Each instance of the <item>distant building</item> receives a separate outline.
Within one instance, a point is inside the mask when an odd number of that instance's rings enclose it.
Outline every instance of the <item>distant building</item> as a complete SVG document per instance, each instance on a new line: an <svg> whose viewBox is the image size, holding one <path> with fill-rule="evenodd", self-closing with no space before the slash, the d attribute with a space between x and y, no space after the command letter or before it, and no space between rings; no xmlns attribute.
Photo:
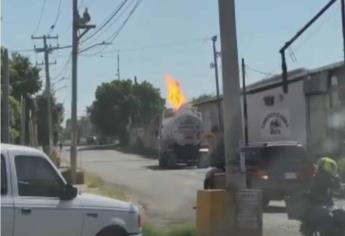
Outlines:
<svg viewBox="0 0 345 236"><path fill-rule="evenodd" d="M329 153L336 154L345 153L345 68L343 63L341 62L310 70L306 69L299 69L291 71L288 76L289 91L286 95L282 89L282 79L280 75L274 76L270 78L262 80L247 86L247 96L249 139L250 142L260 142L290 140L297 141L307 146L310 151L315 155L321 155ZM209 130L218 123L216 99L210 100L194 104L202 114L205 125Z"/></svg>

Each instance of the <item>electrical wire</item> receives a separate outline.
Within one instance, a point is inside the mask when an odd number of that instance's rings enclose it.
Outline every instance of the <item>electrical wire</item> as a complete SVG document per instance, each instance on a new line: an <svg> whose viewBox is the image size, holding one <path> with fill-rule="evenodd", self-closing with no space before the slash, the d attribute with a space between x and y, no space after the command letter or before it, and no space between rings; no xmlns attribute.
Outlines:
<svg viewBox="0 0 345 236"><path fill-rule="evenodd" d="M106 42L110 42L112 43L122 30L125 26L129 20L131 16L132 16L139 5L142 1L143 0L137 0L136 4L134 6L127 17L120 26L118 30L113 33L114 34L110 36L108 40L106 40Z"/></svg>
<svg viewBox="0 0 345 236"><path fill-rule="evenodd" d="M99 33L104 27L112 21L112 20L118 13L128 1L129 0L123 0L120 4L120 5L116 7L112 13L108 16L100 26L98 29L97 29L91 34L83 40L81 42L83 43L89 40Z"/></svg>
<svg viewBox="0 0 345 236"><path fill-rule="evenodd" d="M273 74L271 73L265 72L261 70L259 70L250 66L247 64L245 64L246 69L247 69L254 72L267 76L273 76Z"/></svg>
<svg viewBox="0 0 345 236"><path fill-rule="evenodd" d="M136 4L134 6L130 12L129 13L125 20L124 20L120 26L105 42L109 43L106 45L100 50L99 51L92 54L91 55L93 56L101 54L109 45L110 44L114 43L113 42L118 36L129 20L134 13L137 8L142 1L143 0L137 0Z"/></svg>
<svg viewBox="0 0 345 236"><path fill-rule="evenodd" d="M42 6L40 12L39 19L35 29L33 33L33 35L36 34L39 29L42 19L46 4L46 1L48 0L43 0Z"/></svg>
<svg viewBox="0 0 345 236"><path fill-rule="evenodd" d="M57 11L55 18L56 19L52 22L54 23L52 24L48 33L49 34L54 30L56 25L58 21L62 11L61 10L62 0L59 0Z"/></svg>
<svg viewBox="0 0 345 236"><path fill-rule="evenodd" d="M55 80L59 78L63 75L66 70L68 66L71 61L72 57L72 53L70 53L70 55L68 59L67 58L66 62L62 68L52 80Z"/></svg>
<svg viewBox="0 0 345 236"><path fill-rule="evenodd" d="M109 24L105 26L103 31L99 32L95 37L94 36L92 41L91 39L91 42L95 42L103 35L108 32L111 27L116 23L117 23L120 18L126 13L131 6L132 5L131 2L127 4L125 4L125 7L121 10L123 11L118 12ZM128 0L134 2L137 0Z"/></svg>
<svg viewBox="0 0 345 236"><path fill-rule="evenodd" d="M298 51L299 50L312 38L319 32L326 23L334 17L337 15L333 12L331 12L327 18L322 22L306 37L305 38L302 42L295 47L294 46L294 51Z"/></svg>
<svg viewBox="0 0 345 236"><path fill-rule="evenodd" d="M148 45L145 45L141 47L134 48L116 49L108 51L103 52L99 57L104 58L114 58L114 56L108 55L106 54L110 54L117 53L117 51L122 52L120 53L127 52L133 52L137 51L155 49L164 48L181 47L192 44L199 43L204 43L208 42L211 38L211 35L210 37L206 37L194 39L187 40L181 41L164 43ZM83 54L80 56L87 57L94 57L90 54Z"/></svg>

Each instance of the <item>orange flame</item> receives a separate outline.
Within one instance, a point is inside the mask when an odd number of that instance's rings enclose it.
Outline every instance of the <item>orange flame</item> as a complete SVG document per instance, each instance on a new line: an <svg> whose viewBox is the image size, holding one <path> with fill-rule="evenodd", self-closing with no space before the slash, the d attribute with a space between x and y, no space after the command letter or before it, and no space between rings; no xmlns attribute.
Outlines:
<svg viewBox="0 0 345 236"><path fill-rule="evenodd" d="M180 88L180 83L176 80L170 75L166 75L165 78L167 84L168 96L168 101L173 108L174 110L178 110L181 106L187 102L187 100L181 87Z"/></svg>

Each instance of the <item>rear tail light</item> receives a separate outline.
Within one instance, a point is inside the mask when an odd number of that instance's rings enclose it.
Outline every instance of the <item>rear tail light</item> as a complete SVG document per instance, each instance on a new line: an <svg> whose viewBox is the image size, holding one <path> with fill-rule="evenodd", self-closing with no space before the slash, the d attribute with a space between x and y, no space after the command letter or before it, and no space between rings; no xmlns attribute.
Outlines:
<svg viewBox="0 0 345 236"><path fill-rule="evenodd" d="M269 179L269 175L267 171L262 170L258 170L255 172L255 176L263 180L267 180Z"/></svg>

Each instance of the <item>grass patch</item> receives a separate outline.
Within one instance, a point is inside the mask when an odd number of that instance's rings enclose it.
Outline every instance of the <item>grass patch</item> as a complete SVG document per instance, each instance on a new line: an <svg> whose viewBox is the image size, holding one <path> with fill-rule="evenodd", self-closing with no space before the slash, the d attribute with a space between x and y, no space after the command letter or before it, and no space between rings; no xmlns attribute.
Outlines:
<svg viewBox="0 0 345 236"><path fill-rule="evenodd" d="M102 178L96 175L88 173L85 173L85 182L86 188L85 192L93 193L96 194L113 198L123 200L129 200L128 196L123 192L118 189L113 185L104 181ZM150 224L145 224L143 228L143 236L196 236L196 230L195 225L191 224L181 224L173 226L168 229L161 229L157 228Z"/></svg>
<svg viewBox="0 0 345 236"><path fill-rule="evenodd" d="M180 224L182 225L177 225L170 228L171 229L164 230L160 230L151 225L144 225L143 230L143 236L196 236L196 230L195 225L191 224Z"/></svg>
<svg viewBox="0 0 345 236"><path fill-rule="evenodd" d="M117 199L122 200L127 200L129 199L127 195L123 192L118 189L114 186L113 185L106 182L100 177L96 175L88 173L85 173L85 176L86 192L92 193L100 195Z"/></svg>

